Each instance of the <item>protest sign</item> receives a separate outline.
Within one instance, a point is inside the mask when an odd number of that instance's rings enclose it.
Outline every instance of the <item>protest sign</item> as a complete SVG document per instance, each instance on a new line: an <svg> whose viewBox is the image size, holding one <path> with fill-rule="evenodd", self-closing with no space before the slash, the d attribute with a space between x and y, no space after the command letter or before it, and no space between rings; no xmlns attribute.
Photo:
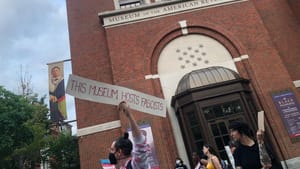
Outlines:
<svg viewBox="0 0 300 169"><path fill-rule="evenodd" d="M265 131L264 122L264 111L259 111L258 114L258 129L260 129L264 131Z"/></svg>
<svg viewBox="0 0 300 169"><path fill-rule="evenodd" d="M96 81L74 75L70 75L68 81L66 93L80 99L82 99L102 103L114 105L118 105L121 101L125 101L129 104L131 108L139 111L163 117L166 117L166 101L163 99L143 93L138 91L123 87L109 84Z"/></svg>

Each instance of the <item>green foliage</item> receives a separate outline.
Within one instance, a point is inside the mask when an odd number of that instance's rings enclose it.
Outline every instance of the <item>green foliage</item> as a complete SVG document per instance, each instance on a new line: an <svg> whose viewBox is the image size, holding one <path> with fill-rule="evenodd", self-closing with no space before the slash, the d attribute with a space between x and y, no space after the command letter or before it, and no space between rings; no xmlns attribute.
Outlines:
<svg viewBox="0 0 300 169"><path fill-rule="evenodd" d="M0 168L6 169L23 168L29 168L34 161L39 162L40 151L44 146L46 142L46 136L48 131L48 127L50 123L47 116L48 112L47 106L43 102L44 97L39 101L36 95L30 97L26 97L21 95L16 95L0 86L0 131L1 129L0 138Z"/></svg>
<svg viewBox="0 0 300 169"><path fill-rule="evenodd" d="M64 132L66 133L61 133L57 136L50 136L49 141L48 148L43 151L43 155L42 156L50 162L50 165L52 169L80 169L79 154L78 142L78 138L75 136L71 136L69 132Z"/></svg>

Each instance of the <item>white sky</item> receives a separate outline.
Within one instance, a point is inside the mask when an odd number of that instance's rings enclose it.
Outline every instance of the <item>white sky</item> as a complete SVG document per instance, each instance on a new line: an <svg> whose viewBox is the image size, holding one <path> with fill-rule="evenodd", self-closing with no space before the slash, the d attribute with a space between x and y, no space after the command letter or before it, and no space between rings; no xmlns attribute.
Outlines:
<svg viewBox="0 0 300 169"><path fill-rule="evenodd" d="M48 100L48 70L47 63L70 59L69 38L67 22L66 5L65 0L0 0L0 65L1 69L0 80L0 86L17 94L20 93L19 84L20 83L21 69L32 77L31 82L34 92L41 96L47 95L46 103ZM67 95L67 99L68 121L76 119L75 114L74 97ZM71 61L65 63L65 83L67 83L68 75L71 74ZM73 134L77 131L76 123L71 123L73 126Z"/></svg>

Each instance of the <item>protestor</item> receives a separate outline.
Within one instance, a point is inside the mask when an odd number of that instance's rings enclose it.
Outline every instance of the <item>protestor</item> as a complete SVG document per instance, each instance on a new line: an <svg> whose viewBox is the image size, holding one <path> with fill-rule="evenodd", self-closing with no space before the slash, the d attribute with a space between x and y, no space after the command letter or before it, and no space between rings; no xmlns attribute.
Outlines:
<svg viewBox="0 0 300 169"><path fill-rule="evenodd" d="M260 149L258 143L254 140L254 136L250 128L246 123L242 122L232 122L229 127L232 139L237 142L240 144L239 145L235 150L233 154L235 161L235 163L236 169L268 169L272 167L271 163L267 163L263 163L260 158L260 153L264 153L263 154L267 153L265 148L263 144L260 145L264 147L260 152ZM257 134L257 138L259 143L263 143L263 132L258 130ZM270 161L270 157L268 160Z"/></svg>
<svg viewBox="0 0 300 169"><path fill-rule="evenodd" d="M218 157L217 158L217 154L216 152L212 146L208 144L205 144L203 147L203 152L207 157L208 159L207 160L206 169L222 169L222 166L220 161Z"/></svg>
<svg viewBox="0 0 300 169"><path fill-rule="evenodd" d="M207 160L202 158L204 157L199 155L195 152L192 153L193 165L194 169L206 169L205 164L206 166Z"/></svg>
<svg viewBox="0 0 300 169"><path fill-rule="evenodd" d="M233 140L231 140L230 142L229 140L229 144L228 142L230 150L232 154L233 154L235 150L238 146L238 142Z"/></svg>
<svg viewBox="0 0 300 169"><path fill-rule="evenodd" d="M187 166L186 166L181 158L177 157L175 163L175 169L188 169Z"/></svg>
<svg viewBox="0 0 300 169"><path fill-rule="evenodd" d="M118 109L120 113L124 113L128 119L132 130L133 140L133 144L129 139L129 134L126 132L123 137L118 138L117 140L113 142L110 150L109 157L111 164L116 164L117 169L148 169L148 165L149 147L146 143L146 138L142 133L132 115L129 107L126 102L121 102L119 105ZM133 145L134 147L134 151L132 151L133 149Z"/></svg>

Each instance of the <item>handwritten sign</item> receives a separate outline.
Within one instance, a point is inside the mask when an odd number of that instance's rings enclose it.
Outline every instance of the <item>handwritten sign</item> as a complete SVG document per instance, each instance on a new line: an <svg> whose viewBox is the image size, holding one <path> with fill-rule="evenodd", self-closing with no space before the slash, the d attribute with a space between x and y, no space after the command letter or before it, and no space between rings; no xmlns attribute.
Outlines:
<svg viewBox="0 0 300 169"><path fill-rule="evenodd" d="M118 105L122 101L126 101L130 106L133 109L154 115L160 116L162 117L166 117L166 101L163 99L124 87L113 85L108 84L92 80L74 75L70 75L68 81L66 93L71 95L77 98L96 102L114 105Z"/></svg>
<svg viewBox="0 0 300 169"><path fill-rule="evenodd" d="M265 131L264 120L264 111L259 111L258 114L258 129L260 129L264 131Z"/></svg>
<svg viewBox="0 0 300 169"><path fill-rule="evenodd" d="M290 91L287 91L278 93L272 95L273 102L275 103L277 109L280 113L282 119L288 131L290 137L292 138L300 136L300 107L298 102L294 94Z"/></svg>

